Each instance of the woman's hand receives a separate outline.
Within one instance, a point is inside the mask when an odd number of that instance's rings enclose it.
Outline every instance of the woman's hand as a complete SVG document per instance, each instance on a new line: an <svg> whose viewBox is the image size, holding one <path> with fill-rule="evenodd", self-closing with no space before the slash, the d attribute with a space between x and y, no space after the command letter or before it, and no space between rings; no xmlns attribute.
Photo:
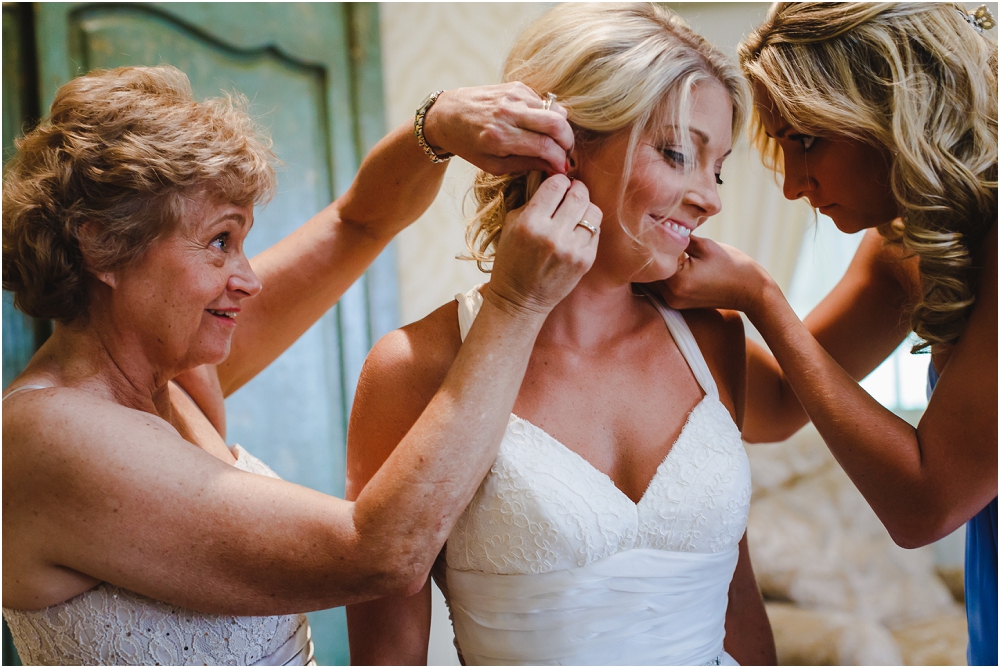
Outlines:
<svg viewBox="0 0 1000 668"><path fill-rule="evenodd" d="M566 118L567 111L554 102L549 110L543 109L543 100L529 87L519 82L450 90L442 93L426 115L424 130L425 139L436 150L455 154L487 172L495 174L534 170L565 174L568 170L567 155L574 144L573 132Z"/></svg>
<svg viewBox="0 0 1000 668"><path fill-rule="evenodd" d="M508 213L499 241L491 278L484 296L500 307L546 314L568 294L593 264L599 240L602 212L590 202L588 190L582 182L556 175L543 182L527 205ZM586 220L599 231L593 233L577 223Z"/></svg>
<svg viewBox="0 0 1000 668"><path fill-rule="evenodd" d="M718 308L739 310L751 315L761 300L761 296L766 286L774 280L751 258L733 247L707 239L691 236L689 246L679 265L677 273L659 285L663 297L670 306L677 309L700 308Z"/></svg>

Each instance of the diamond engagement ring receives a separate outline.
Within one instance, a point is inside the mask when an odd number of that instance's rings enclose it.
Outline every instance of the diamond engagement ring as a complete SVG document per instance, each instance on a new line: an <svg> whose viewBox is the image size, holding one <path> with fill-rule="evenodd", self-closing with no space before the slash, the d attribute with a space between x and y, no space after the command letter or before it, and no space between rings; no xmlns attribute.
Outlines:
<svg viewBox="0 0 1000 668"><path fill-rule="evenodd" d="M588 231L593 236L598 233L598 228L591 223L585 220L582 220L577 223L575 227L582 227Z"/></svg>
<svg viewBox="0 0 1000 668"><path fill-rule="evenodd" d="M550 92L546 94L544 101L543 99L542 108L544 110L550 110L552 103L556 100L557 96L553 93Z"/></svg>

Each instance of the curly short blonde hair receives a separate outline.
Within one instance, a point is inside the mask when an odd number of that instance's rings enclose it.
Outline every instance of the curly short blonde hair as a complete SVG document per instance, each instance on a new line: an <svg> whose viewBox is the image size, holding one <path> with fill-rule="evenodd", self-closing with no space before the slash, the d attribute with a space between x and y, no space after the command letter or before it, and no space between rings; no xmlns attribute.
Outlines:
<svg viewBox="0 0 1000 668"><path fill-rule="evenodd" d="M137 261L155 239L171 232L182 216L185 198L204 194L242 206L269 201L276 185L270 141L245 112L246 99L237 95L195 102L187 75L171 66L100 69L72 80L57 91L48 119L15 143L18 151L5 170L3 185L3 288L13 291L15 306L30 316L71 322L86 314L89 306L88 272L113 270ZM93 223L96 231L82 242L79 230L84 223Z"/></svg>
<svg viewBox="0 0 1000 668"><path fill-rule="evenodd" d="M899 243L919 257L923 295L912 311L911 327L923 341L914 351L932 344L953 344L963 332L974 300L984 238L997 219L997 44L971 26L960 3L775 3L764 22L739 47L740 64L749 80L763 87L783 117L801 134L846 136L884 148L892 155L891 188L901 213L902 225L888 223L879 229L890 242ZM759 118L754 117L752 134L767 163L776 170L780 165L780 147L765 134Z"/></svg>
<svg viewBox="0 0 1000 668"><path fill-rule="evenodd" d="M527 27L514 44L505 63L503 82L521 81L540 95L553 92L568 114L578 145L598 142L619 131L631 129L622 184L627 184L636 148L644 137L658 136L668 127L676 128L676 136L689 154L687 124L694 87L704 81L715 81L724 87L732 101L734 141L742 129L749 96L738 67L706 40L692 31L673 11L654 4L565 3L555 7ZM487 272L507 213L527 203L544 178L543 172L525 172L496 176L479 171L472 192L478 210L466 229L466 240L472 257ZM631 230L626 221L620 221L627 234L640 246L642 230Z"/></svg>

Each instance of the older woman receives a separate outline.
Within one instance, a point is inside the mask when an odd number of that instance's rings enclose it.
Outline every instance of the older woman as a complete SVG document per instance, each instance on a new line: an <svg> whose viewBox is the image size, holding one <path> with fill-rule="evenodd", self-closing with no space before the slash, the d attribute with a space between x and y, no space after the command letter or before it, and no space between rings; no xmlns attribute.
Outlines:
<svg viewBox="0 0 1000 668"><path fill-rule="evenodd" d="M748 359L747 439L766 442L785 438L811 419L835 456L900 546L915 547L938 539L966 524L965 596L970 633L969 664L997 665L997 48L988 31L995 24L984 6L972 14L954 3L778 3L740 49L741 63L755 87L757 143L783 167L786 198L806 198L845 232L865 235L841 283L801 323L767 273L739 252L702 240L692 241L687 262L670 282L668 299L677 306L741 307L763 336L774 356L751 344ZM857 383L893 351L912 329L930 353L928 390L934 392L916 428L876 403Z"/></svg>
<svg viewBox="0 0 1000 668"><path fill-rule="evenodd" d="M3 188L3 283L26 314L56 319L53 333L3 399L4 613L26 663L305 663L312 659L308 627L299 613L421 588L435 556L493 460L534 339L548 311L569 291L593 259L596 243L576 222L601 220L583 186L557 176L513 221L483 315L435 397L377 480L353 504L284 482L244 449L226 444L223 397L261 371L335 302L393 236L427 208L445 169L430 161L406 126L376 145L349 191L285 240L249 263L242 250L258 203L275 188L269 153L246 114L229 100L193 101L186 76L172 68L129 68L91 73L60 88L47 121L21 141ZM515 85L445 93L424 118L424 138L431 151L456 153L495 170L528 165L561 171L573 139L560 109L549 109L525 86Z"/></svg>

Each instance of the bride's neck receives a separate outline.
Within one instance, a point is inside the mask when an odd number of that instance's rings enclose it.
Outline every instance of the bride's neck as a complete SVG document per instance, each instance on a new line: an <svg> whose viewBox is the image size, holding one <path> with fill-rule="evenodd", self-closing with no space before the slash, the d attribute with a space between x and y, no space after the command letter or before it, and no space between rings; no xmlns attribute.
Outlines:
<svg viewBox="0 0 1000 668"><path fill-rule="evenodd" d="M599 348L636 328L644 318L645 314L640 297L634 296L631 284L611 279L594 272L589 272L580 281L573 291L553 309L538 337L538 342L545 344L569 345L578 348Z"/></svg>

